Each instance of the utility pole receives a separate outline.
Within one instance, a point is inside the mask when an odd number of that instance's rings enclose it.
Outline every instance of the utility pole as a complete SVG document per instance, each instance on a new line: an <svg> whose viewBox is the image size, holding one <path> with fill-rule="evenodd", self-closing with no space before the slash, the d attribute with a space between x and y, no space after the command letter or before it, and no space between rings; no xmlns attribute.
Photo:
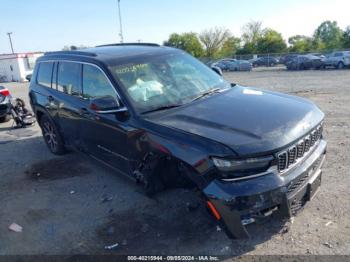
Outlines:
<svg viewBox="0 0 350 262"><path fill-rule="evenodd" d="M9 38L11 48L12 52L13 55L14 53L14 51L11 37L12 32L8 32L7 34Z"/></svg>
<svg viewBox="0 0 350 262"><path fill-rule="evenodd" d="M117 0L118 8L119 22L120 30L119 34L120 38L120 43L123 43L123 35L122 24L121 11L120 4L120 0Z"/></svg>

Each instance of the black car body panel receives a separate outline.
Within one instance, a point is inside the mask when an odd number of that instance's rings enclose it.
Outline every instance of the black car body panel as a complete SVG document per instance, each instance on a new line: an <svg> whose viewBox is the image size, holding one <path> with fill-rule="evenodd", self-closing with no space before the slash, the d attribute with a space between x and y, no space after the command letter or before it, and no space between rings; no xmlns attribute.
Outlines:
<svg viewBox="0 0 350 262"><path fill-rule="evenodd" d="M282 151L293 149L300 139L315 133L315 127L321 127L324 115L318 107L308 100L294 96L235 85L204 97L177 107L141 114L134 108L129 96L125 94L121 80L113 76L108 68L113 63L131 63L140 57L147 59L162 54L180 55L184 52L172 48L135 44L100 47L80 51L51 53L38 58L30 86L30 101L39 123L43 114L47 115L57 127L67 146L83 151L128 176L137 179L145 166L168 160L174 161L185 174L202 192L217 220L224 225L235 238L247 236L243 221L260 215L276 208L286 215L292 215L287 186L293 181L304 176L305 170L309 170L325 154L326 143L323 139L321 131L314 135L314 144L307 154L286 164L287 169L282 172L278 168L283 158L280 157ZM99 112L92 108L88 99L60 92L57 87L57 64L65 61L97 67L105 76L117 93L123 108L109 113ZM232 161L257 158L267 156L271 158L269 169L240 176L227 174L216 166L213 157ZM53 66L50 85L45 87L37 83L38 66L43 62L53 62ZM312 175L309 171L311 177L306 177L298 187L298 191L307 188ZM315 168L315 175L320 170L322 163ZM171 175L179 176L179 171ZM206 71L209 75L214 72Z"/></svg>
<svg viewBox="0 0 350 262"><path fill-rule="evenodd" d="M217 95L180 108L175 109L167 112L163 115L159 114L154 117L153 121L159 124L175 128L213 140L230 147L239 157L259 155L263 155L278 150L294 141L311 130L311 128L320 123L325 116L314 104L307 100L300 98L283 94L257 90L239 86L235 86L234 88Z"/></svg>

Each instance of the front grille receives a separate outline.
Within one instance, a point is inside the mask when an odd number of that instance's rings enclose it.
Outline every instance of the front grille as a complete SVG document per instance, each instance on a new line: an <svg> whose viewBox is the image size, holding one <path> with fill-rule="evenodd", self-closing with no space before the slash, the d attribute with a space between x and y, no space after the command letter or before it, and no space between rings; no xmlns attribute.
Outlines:
<svg viewBox="0 0 350 262"><path fill-rule="evenodd" d="M284 150L278 153L277 156L278 162L277 160L278 170L279 172L283 172L285 171L295 163L299 160L303 158L306 154L321 138L323 129L322 124L318 126L307 135L286 150Z"/></svg>

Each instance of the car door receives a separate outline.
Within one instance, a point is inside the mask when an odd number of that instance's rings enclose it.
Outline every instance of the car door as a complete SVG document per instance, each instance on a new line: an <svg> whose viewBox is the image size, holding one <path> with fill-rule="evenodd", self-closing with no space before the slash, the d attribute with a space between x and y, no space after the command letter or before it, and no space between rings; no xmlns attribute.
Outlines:
<svg viewBox="0 0 350 262"><path fill-rule="evenodd" d="M341 60L343 54L340 52L336 52L332 58L332 65L336 67L337 65Z"/></svg>
<svg viewBox="0 0 350 262"><path fill-rule="evenodd" d="M48 62L49 61L39 62L38 65L37 73L35 81L32 81L31 85L35 86L34 91L35 89L35 95L31 92L30 96L31 100L31 103L33 103L33 96L35 96L36 104L41 105L45 107L46 111L55 122L59 121L58 120L58 115L59 105L58 101L54 98L56 90L55 92L56 87L55 85L55 81L53 77L53 72L55 72L56 65L52 61Z"/></svg>
<svg viewBox="0 0 350 262"><path fill-rule="evenodd" d="M81 73L82 67L81 63L64 61L60 61L57 63L56 82L56 92L54 99L58 102L59 106L58 112L59 126L65 142L67 145L71 145L75 147L79 147L79 122L81 119L81 115L80 108L83 106L84 102L82 98L82 92Z"/></svg>
<svg viewBox="0 0 350 262"><path fill-rule="evenodd" d="M128 144L128 133L133 129L129 127L128 122L119 114L123 113L113 113L105 114L97 113L89 106L92 99L94 99L105 96L113 96L116 100L119 97L115 89L106 75L103 70L96 66L91 64L83 64L82 77L83 97L86 105L81 108L82 114L82 119L80 123L79 133L82 145L85 150L96 159L115 168L128 175L132 175L130 170Z"/></svg>

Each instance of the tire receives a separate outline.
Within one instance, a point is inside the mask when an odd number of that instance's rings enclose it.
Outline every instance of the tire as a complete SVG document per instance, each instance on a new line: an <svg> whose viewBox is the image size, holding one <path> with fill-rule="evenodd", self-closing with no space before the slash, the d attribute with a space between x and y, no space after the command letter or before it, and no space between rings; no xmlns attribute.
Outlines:
<svg viewBox="0 0 350 262"><path fill-rule="evenodd" d="M337 65L337 69L343 69L344 67L344 63L343 62L339 62Z"/></svg>
<svg viewBox="0 0 350 262"><path fill-rule="evenodd" d="M56 155L61 155L65 153L65 149L63 140L58 130L58 129L54 123L47 115L43 115L40 120L40 126L42 130L43 137L46 144L51 152Z"/></svg>
<svg viewBox="0 0 350 262"><path fill-rule="evenodd" d="M4 116L0 117L0 123L8 122L11 118L11 115L7 114Z"/></svg>

